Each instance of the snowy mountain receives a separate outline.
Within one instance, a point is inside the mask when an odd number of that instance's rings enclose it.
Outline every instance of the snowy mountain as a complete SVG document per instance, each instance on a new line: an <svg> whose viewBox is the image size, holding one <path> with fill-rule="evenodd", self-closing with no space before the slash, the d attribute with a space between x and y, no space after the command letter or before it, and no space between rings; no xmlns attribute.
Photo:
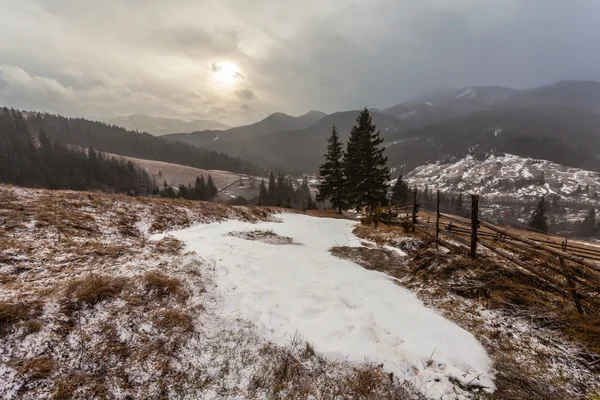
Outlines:
<svg viewBox="0 0 600 400"><path fill-rule="evenodd" d="M180 132L189 132L203 130L223 130L230 127L218 121L208 120L200 120L186 121L178 119L157 117L140 114L135 114L128 116L118 117L108 121L111 123L129 130L144 132L157 136Z"/></svg>
<svg viewBox="0 0 600 400"><path fill-rule="evenodd" d="M591 170L600 171L600 116L576 109L557 106L536 106L517 109L501 109L473 114L417 129L395 133L386 136L388 146L386 150L390 166L400 168L404 174L421 165L439 162L444 163L455 162L469 155L481 160L492 154L513 154L523 157L547 160L563 165Z"/></svg>
<svg viewBox="0 0 600 400"><path fill-rule="evenodd" d="M422 188L427 185L430 189L459 193L471 193L484 195L489 198L497 196L508 197L512 196L522 199L537 199L542 196L556 196L565 200L575 200L579 202L591 202L598 203L598 197L600 193L600 173L576 168L571 168L544 160L538 160L507 154L503 156L491 155L483 160L478 160L470 155L455 162L449 163L436 163L419 166L410 172L406 177L410 184Z"/></svg>

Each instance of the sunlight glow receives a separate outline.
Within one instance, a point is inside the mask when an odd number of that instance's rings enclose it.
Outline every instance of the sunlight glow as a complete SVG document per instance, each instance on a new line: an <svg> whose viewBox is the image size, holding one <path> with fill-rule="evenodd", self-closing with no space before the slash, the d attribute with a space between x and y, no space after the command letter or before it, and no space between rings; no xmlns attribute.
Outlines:
<svg viewBox="0 0 600 400"><path fill-rule="evenodd" d="M237 66L233 63L229 61L221 61L212 64L213 77L216 82L223 84L231 85L241 78L241 74Z"/></svg>

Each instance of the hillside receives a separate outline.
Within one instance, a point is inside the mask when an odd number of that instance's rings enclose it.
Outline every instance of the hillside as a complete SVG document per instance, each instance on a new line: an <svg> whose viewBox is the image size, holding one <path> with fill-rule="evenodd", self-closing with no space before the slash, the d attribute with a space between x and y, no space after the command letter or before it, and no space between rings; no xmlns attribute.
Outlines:
<svg viewBox="0 0 600 400"><path fill-rule="evenodd" d="M512 196L519 199L537 200L543 196L550 198L556 197L562 200L596 204L600 203L600 172L596 172L568 167L543 160L538 160L507 154L503 156L490 155L485 160L477 160L470 155L453 163L443 164L439 163L423 165L412 170L406 177L411 186L422 188L426 185L437 190L458 193L469 193L480 194L491 200L495 197L508 197Z"/></svg>
<svg viewBox="0 0 600 400"><path fill-rule="evenodd" d="M224 140L226 132L219 136L219 140L211 140L205 144L205 148L226 152L228 154L250 159L255 164L290 172L296 173L316 171L324 153L326 144L326 138L330 135L332 126L335 123L342 138L347 139L351 128L354 124L359 110L334 113L322 118L304 129L277 132L262 136L258 139ZM392 132L398 132L403 123L399 119L375 112L371 114L374 122L381 131L383 136ZM166 138L173 138L172 134Z"/></svg>
<svg viewBox="0 0 600 400"><path fill-rule="evenodd" d="M179 186L180 184L193 186L197 177L203 174L206 179L210 174L219 192L216 199L227 202L236 197L241 196L249 200L257 197L260 183L263 178L260 177L226 171L209 169L201 169L182 165L150 160L141 159L130 157L123 157L144 169L157 183L161 188L165 181L169 185L175 187Z"/></svg>
<svg viewBox="0 0 600 400"><path fill-rule="evenodd" d="M229 156L216 151L201 149L182 143L173 143L161 138L145 133L134 132L112 125L91 121L81 118L66 118L61 116L44 113L27 113L26 121L30 132L37 132L41 129L45 131L51 139L57 142L86 148L91 146L99 151L138 158L161 161L206 169L218 169L241 173L256 174L259 170L255 165L243 159Z"/></svg>
<svg viewBox="0 0 600 400"><path fill-rule="evenodd" d="M543 398L549 400L584 397L600 388L593 361L599 340L586 330L595 321L593 312L577 318L566 316L562 296L519 270L482 252L480 262L469 260L453 247L439 247L419 234L407 234L396 228L359 226L355 221L282 213L279 209L238 207L195 201L139 198L93 193L37 190L0 186L0 340L0 396L5 399L66 398L225 398L270 398L274 395L316 399L329 392L336 397L386 400ZM547 325L550 315L565 323Z"/></svg>
<svg viewBox="0 0 600 400"><path fill-rule="evenodd" d="M180 119L157 117L140 114L133 114L133 115L114 118L109 121L110 123L132 131L146 132L151 134L157 136L181 132L189 132L205 130L224 130L230 127L220 122L211 120L199 120L185 121Z"/></svg>
<svg viewBox="0 0 600 400"><path fill-rule="evenodd" d="M553 106L539 106L520 109L502 109L494 111L483 112L410 131L397 133L386 137L388 146L386 150L390 165L406 173L418 166L439 161L445 163L457 161L470 154L479 159L484 159L487 155L507 153L520 156L551 161L555 163L578 168L600 171L600 133L597 128L600 124L600 116L576 109Z"/></svg>

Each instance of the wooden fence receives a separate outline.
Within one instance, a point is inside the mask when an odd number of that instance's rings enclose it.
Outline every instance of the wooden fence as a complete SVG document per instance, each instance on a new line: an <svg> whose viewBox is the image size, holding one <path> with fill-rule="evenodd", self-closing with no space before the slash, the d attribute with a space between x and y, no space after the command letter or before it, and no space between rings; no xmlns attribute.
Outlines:
<svg viewBox="0 0 600 400"><path fill-rule="evenodd" d="M572 298L579 312L583 312L581 304L583 293L596 296L600 291L600 248L580 242L569 242L567 239L539 232L530 232L497 226L479 218L479 195L471 195L471 203L470 218L440 213L440 194L438 190L435 210L426 210L419 204L417 191L414 191L411 203L394 206L390 204L380 217L381 221L389 225L402 225L407 229L420 232L432 238L437 242L449 248L463 247L467 249L470 257L475 258L487 251L521 268L543 280L554 288L556 292Z"/></svg>

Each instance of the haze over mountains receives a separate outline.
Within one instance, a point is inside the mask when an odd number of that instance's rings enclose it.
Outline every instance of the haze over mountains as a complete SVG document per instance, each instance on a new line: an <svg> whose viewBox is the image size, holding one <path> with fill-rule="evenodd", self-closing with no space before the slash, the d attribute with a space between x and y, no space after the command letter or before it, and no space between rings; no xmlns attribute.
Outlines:
<svg viewBox="0 0 600 400"><path fill-rule="evenodd" d="M185 121L180 119L157 117L140 114L134 114L132 115L113 118L108 122L126 129L131 130L149 133L156 136L159 136L176 132L189 132L201 130L222 130L230 128L230 127L220 122L211 120L201 120Z"/></svg>
<svg viewBox="0 0 600 400"><path fill-rule="evenodd" d="M386 140L387 152L392 167L398 167L407 172L418 165L443 160L452 161L472 153L478 153L479 157L496 152L509 152L525 157L537 157L575 167L600 169L600 83L585 81L562 81L553 85L526 90L518 90L495 86L475 86L456 89L439 89L382 110L372 110L373 120ZM186 134L165 135L165 139L184 142L250 160L265 167L297 172L315 172L322 158L327 138L335 122L342 139L346 140L359 110L352 110L327 115L314 111L297 118L277 113L257 123L222 131L203 131Z"/></svg>

